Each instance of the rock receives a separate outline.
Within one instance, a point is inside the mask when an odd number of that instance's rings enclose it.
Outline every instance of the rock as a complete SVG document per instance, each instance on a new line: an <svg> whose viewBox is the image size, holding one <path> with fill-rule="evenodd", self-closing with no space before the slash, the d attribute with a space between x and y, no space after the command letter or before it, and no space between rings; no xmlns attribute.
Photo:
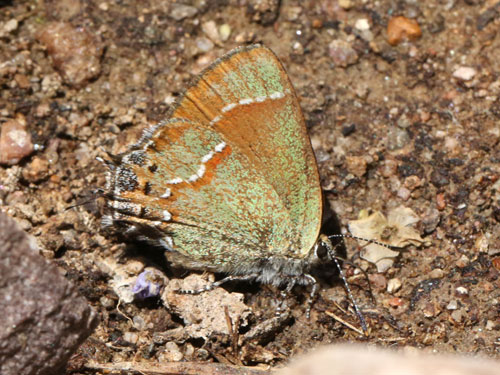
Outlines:
<svg viewBox="0 0 500 375"><path fill-rule="evenodd" d="M359 30L360 31L365 31L370 30L370 24L368 20L369 19L363 18L362 19L358 19L355 23L355 28Z"/></svg>
<svg viewBox="0 0 500 375"><path fill-rule="evenodd" d="M200 37L196 39L196 44L197 48L200 52L205 53L211 51L214 47L214 43L208 38L204 37Z"/></svg>
<svg viewBox="0 0 500 375"><path fill-rule="evenodd" d="M440 193L436 195L436 206L439 211L441 211L445 209L446 207L446 199L444 194L442 193Z"/></svg>
<svg viewBox="0 0 500 375"><path fill-rule="evenodd" d="M393 278L393 279L388 280L387 285L387 292L391 294L398 291L401 288L402 284L401 280L397 278Z"/></svg>
<svg viewBox="0 0 500 375"><path fill-rule="evenodd" d="M182 360L184 356L177 344L174 342L167 342L165 345L165 351L161 353L160 352L159 359L161 362L178 362Z"/></svg>
<svg viewBox="0 0 500 375"><path fill-rule="evenodd" d="M247 3L247 12L251 17L252 21L259 23L263 25L270 25L274 23L277 18L279 14L280 0L248 0Z"/></svg>
<svg viewBox="0 0 500 375"><path fill-rule="evenodd" d="M212 42L217 43L215 44L220 43L221 39L219 32L219 30L216 25L215 21L211 20L210 21L204 22L201 27L202 27L202 30L208 38L210 38Z"/></svg>
<svg viewBox="0 0 500 375"><path fill-rule="evenodd" d="M478 72L474 69L475 68L462 66L457 69L453 72L453 77L458 79L459 80L464 81L468 81L472 79L477 73Z"/></svg>
<svg viewBox="0 0 500 375"><path fill-rule="evenodd" d="M29 182L35 183L44 179L48 177L49 167L49 162L44 158L36 156L22 171L23 178Z"/></svg>
<svg viewBox="0 0 500 375"><path fill-rule="evenodd" d="M351 8L352 6L352 1L350 0L339 0L338 3L338 5L342 8L347 10Z"/></svg>
<svg viewBox="0 0 500 375"><path fill-rule="evenodd" d="M19 24L17 20L15 19L10 19L4 23L0 23L0 37L5 37L9 34L16 30L17 30Z"/></svg>
<svg viewBox="0 0 500 375"><path fill-rule="evenodd" d="M392 45L396 45L400 43L405 40L415 40L419 38L422 33L420 27L416 21L407 18L402 16L394 17L389 20L387 28L387 33L388 43Z"/></svg>
<svg viewBox="0 0 500 375"><path fill-rule="evenodd" d="M174 3L173 5L172 3L172 8L170 13L170 17L177 21L180 21L186 18L191 18L195 16L198 12L197 8L196 8L192 6L182 4Z"/></svg>
<svg viewBox="0 0 500 375"><path fill-rule="evenodd" d="M362 177L366 172L367 168L367 164L366 160L362 157L356 156L348 156L346 158L347 170L351 173L357 177Z"/></svg>
<svg viewBox="0 0 500 375"><path fill-rule="evenodd" d="M438 209L434 208L428 208L425 212L423 217L422 219L422 223L424 227L424 232L427 234L431 233L435 230L441 219Z"/></svg>
<svg viewBox="0 0 500 375"><path fill-rule="evenodd" d="M369 275L369 279L370 283L374 289L378 290L382 290L386 289L388 284L387 280L384 275L383 275L379 273L375 274L371 274Z"/></svg>
<svg viewBox="0 0 500 375"><path fill-rule="evenodd" d="M60 73L66 83L75 87L80 87L86 84L90 80L98 76L101 70L100 59L103 52L103 47L99 40L97 40L93 34L81 27L75 28L71 24L63 22L53 22L48 24L36 34L37 39L46 46L48 53L52 59L54 68Z"/></svg>
<svg viewBox="0 0 500 375"><path fill-rule="evenodd" d="M337 39L332 41L329 45L329 54L335 64L342 67L346 67L353 64L357 62L359 57L357 52L353 48L350 43L342 40Z"/></svg>
<svg viewBox="0 0 500 375"><path fill-rule="evenodd" d="M222 24L219 29L219 33L221 41L227 41L229 38L231 34L231 28L229 24Z"/></svg>
<svg viewBox="0 0 500 375"><path fill-rule="evenodd" d="M0 213L0 312L2 316L0 320L0 373L4 375L45 375L61 373L72 354L91 333L97 324L96 316L85 299L78 294L77 288L66 280L55 265L50 263L39 254L34 240L25 233L6 215Z"/></svg>
<svg viewBox="0 0 500 375"><path fill-rule="evenodd" d="M34 150L34 146L31 139L31 135L26 130L24 121L16 120L9 120L2 124L0 130L0 164L13 165L17 164L21 159L31 154Z"/></svg>

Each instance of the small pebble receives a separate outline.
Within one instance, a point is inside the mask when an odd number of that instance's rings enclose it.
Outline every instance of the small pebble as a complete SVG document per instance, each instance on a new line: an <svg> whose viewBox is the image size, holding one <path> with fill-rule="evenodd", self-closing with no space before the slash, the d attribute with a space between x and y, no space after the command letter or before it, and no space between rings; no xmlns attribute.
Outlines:
<svg viewBox="0 0 500 375"><path fill-rule="evenodd" d="M345 137L349 136L350 135L355 132L356 129L356 125L354 124L350 124L348 125L343 125L341 131L342 135Z"/></svg>
<svg viewBox="0 0 500 375"><path fill-rule="evenodd" d="M211 20L211 21L204 22L201 27L202 27L202 30L207 36L209 38L215 43L219 43L220 41L220 37L219 30L216 25L215 21Z"/></svg>
<svg viewBox="0 0 500 375"><path fill-rule="evenodd" d="M147 327L147 326L146 322L142 316L137 315L133 317L133 327L139 331L144 331Z"/></svg>
<svg viewBox="0 0 500 375"><path fill-rule="evenodd" d="M136 344L138 341L139 337L137 333L133 332L125 332L123 335L124 342L125 341L129 343L134 344Z"/></svg>
<svg viewBox="0 0 500 375"><path fill-rule="evenodd" d="M382 290L386 289L387 287L387 280L385 276L379 273L375 274L370 274L369 276L369 280L372 285L375 289Z"/></svg>
<svg viewBox="0 0 500 375"><path fill-rule="evenodd" d="M196 350L195 355L197 359L201 361L205 361L210 357L210 353L205 349L204 348L200 348Z"/></svg>
<svg viewBox="0 0 500 375"><path fill-rule="evenodd" d="M10 19L9 21L5 22L0 30L0 37L8 36L6 35L9 34L13 31L15 31L18 27L18 21L15 19Z"/></svg>
<svg viewBox="0 0 500 375"><path fill-rule="evenodd" d="M99 4L99 9L103 11L108 11L109 9L109 4L105 2L103 2Z"/></svg>
<svg viewBox="0 0 500 375"><path fill-rule="evenodd" d="M143 262L136 260L129 260L124 266L124 270L130 275L137 275L142 272L145 266Z"/></svg>
<svg viewBox="0 0 500 375"><path fill-rule="evenodd" d="M431 117L431 116L430 112L425 111L421 111L423 112L420 112L420 121L425 122L429 121Z"/></svg>
<svg viewBox="0 0 500 375"><path fill-rule="evenodd" d="M36 107L35 114L36 117L41 118L47 117L50 113L51 111L50 107L48 103L41 103Z"/></svg>
<svg viewBox="0 0 500 375"><path fill-rule="evenodd" d="M445 209L446 208L446 204L445 195L442 193L440 193L436 195L436 208L441 211Z"/></svg>
<svg viewBox="0 0 500 375"><path fill-rule="evenodd" d="M353 48L350 43L343 40L336 39L332 41L329 45L329 54L333 61L335 65L342 67L346 67L353 64L357 62L359 57L357 53Z"/></svg>
<svg viewBox="0 0 500 375"><path fill-rule="evenodd" d="M352 6L352 1L350 0L338 0L338 5L342 8L346 10L350 9Z"/></svg>
<svg viewBox="0 0 500 375"><path fill-rule="evenodd" d="M159 355L162 359L158 358L160 362L178 362L182 360L184 356L175 342L170 341L165 344L165 351Z"/></svg>
<svg viewBox="0 0 500 375"><path fill-rule="evenodd" d="M456 138L452 137L445 137L444 146L450 153L454 154L458 154L461 146L459 142Z"/></svg>
<svg viewBox="0 0 500 375"><path fill-rule="evenodd" d="M458 307L458 302L455 300L451 300L453 301L450 301L446 307L447 310L456 310Z"/></svg>
<svg viewBox="0 0 500 375"><path fill-rule="evenodd" d="M221 41L227 41L229 38L231 34L231 28L229 24L222 24L219 29L219 33Z"/></svg>
<svg viewBox="0 0 500 375"><path fill-rule="evenodd" d="M394 307L399 307L403 305L404 301L400 298L399 297L396 297L392 298L387 301L389 306Z"/></svg>
<svg viewBox="0 0 500 375"><path fill-rule="evenodd" d="M397 172L397 168L398 164L396 160L388 159L384 161L380 169L380 172L383 177L388 178L395 175Z"/></svg>
<svg viewBox="0 0 500 375"><path fill-rule="evenodd" d="M391 150L395 150L403 148L406 144L410 142L410 135L409 135L407 130L393 127L391 127L387 135L387 147Z"/></svg>
<svg viewBox="0 0 500 375"><path fill-rule="evenodd" d="M200 37L196 39L196 45L199 51L205 53L211 51L214 47L214 43L208 38L204 37Z"/></svg>
<svg viewBox="0 0 500 375"><path fill-rule="evenodd" d="M13 165L17 164L21 159L31 154L34 150L34 146L31 139L31 135L26 130L25 122L20 120L9 120L2 124L0 131L0 164Z"/></svg>
<svg viewBox="0 0 500 375"><path fill-rule="evenodd" d="M319 19L315 18L317 19L313 19L312 22L311 26L315 29L319 29L323 27L323 21Z"/></svg>
<svg viewBox="0 0 500 375"><path fill-rule="evenodd" d="M362 157L356 156L348 156L346 158L347 170L351 173L357 177L362 177L366 172L367 168L367 164L366 160Z"/></svg>
<svg viewBox="0 0 500 375"><path fill-rule="evenodd" d="M464 317L464 314L462 310L454 310L451 314L451 318L456 322L458 323L462 321Z"/></svg>
<svg viewBox="0 0 500 375"><path fill-rule="evenodd" d="M100 304L105 308L108 310L109 310L113 309L115 305L115 301L112 299L106 296L102 296L99 300Z"/></svg>
<svg viewBox="0 0 500 375"><path fill-rule="evenodd" d="M23 170L22 173L24 179L29 182L35 183L44 179L48 176L49 168L49 162L44 158L36 156Z"/></svg>
<svg viewBox="0 0 500 375"><path fill-rule="evenodd" d="M169 15L176 21L180 21L186 18L191 18L195 16L198 12L197 8L187 5L177 3L173 3L172 6L171 10Z"/></svg>
<svg viewBox="0 0 500 375"><path fill-rule="evenodd" d="M456 288L456 292L461 295L467 295L468 293L468 289L462 286Z"/></svg>
<svg viewBox="0 0 500 375"><path fill-rule="evenodd" d="M440 311L439 307L435 304L431 302L427 303L426 303L422 310L423 313L426 318L431 318L437 316L440 312Z"/></svg>
<svg viewBox="0 0 500 375"><path fill-rule="evenodd" d="M387 292L391 294L397 291L401 288L402 284L400 279L396 278L393 278L389 280L387 284Z"/></svg>
<svg viewBox="0 0 500 375"><path fill-rule="evenodd" d="M492 259L492 264L495 268L496 269L500 271L500 257L496 257Z"/></svg>
<svg viewBox="0 0 500 375"><path fill-rule="evenodd" d="M23 74L16 74L14 77L14 79L18 87L22 89L26 89L30 87L30 82L27 76Z"/></svg>
<svg viewBox="0 0 500 375"><path fill-rule="evenodd" d="M359 82L354 89L355 91L356 96L357 96L362 99L366 99L370 91L369 85L365 82Z"/></svg>
<svg viewBox="0 0 500 375"><path fill-rule="evenodd" d="M370 24L368 20L369 19L363 18L362 19L358 19L355 24L355 28L359 30L360 31L365 31L370 30Z"/></svg>
<svg viewBox="0 0 500 375"><path fill-rule="evenodd" d="M259 23L265 26L269 26L273 24L278 16L280 12L280 0L246 0L245 5L247 13L250 16L252 21Z"/></svg>
<svg viewBox="0 0 500 375"><path fill-rule="evenodd" d="M490 331L494 329L496 326L495 322L491 320L488 320L486 323L486 330Z"/></svg>
<svg viewBox="0 0 500 375"><path fill-rule="evenodd" d="M54 67L61 75L64 79L66 83L76 87L80 87L99 75L101 70L101 65L100 61L104 48L101 42L96 38L94 34L82 27L74 27L72 24L64 22L49 22L36 34L37 39L46 46L48 54L51 56Z"/></svg>
<svg viewBox="0 0 500 375"><path fill-rule="evenodd" d="M398 128L399 127L405 129L411 126L412 124L410 118L405 114L403 114L397 121Z"/></svg>
<svg viewBox="0 0 500 375"><path fill-rule="evenodd" d="M411 191L413 191L419 187L422 186L423 182L419 177L415 175L411 175L411 176L406 177L403 184L404 186L405 187Z"/></svg>
<svg viewBox="0 0 500 375"><path fill-rule="evenodd" d="M60 75L56 73L52 73L54 74L48 74L43 77L41 84L42 92L46 93L46 97L55 96L57 91L59 90L62 84L62 79Z"/></svg>
<svg viewBox="0 0 500 375"><path fill-rule="evenodd" d="M457 267L462 268L466 267L469 263L470 263L468 258L464 255L463 255L457 260L456 265Z"/></svg>
<svg viewBox="0 0 500 375"><path fill-rule="evenodd" d="M435 208L428 208L424 214L422 218L422 223L424 227L424 232L428 234L433 232L435 230L441 219L439 211Z"/></svg>
<svg viewBox="0 0 500 375"><path fill-rule="evenodd" d="M403 200L406 201L410 198L411 194L411 191L405 187L400 187L397 191L397 196Z"/></svg>
<svg viewBox="0 0 500 375"><path fill-rule="evenodd" d="M489 241L487 236L483 234L482 234L476 239L475 244L475 248L476 248L478 252L484 253L488 253L489 245Z"/></svg>
<svg viewBox="0 0 500 375"><path fill-rule="evenodd" d="M405 40L414 40L419 38L422 33L420 27L416 21L402 16L397 16L399 17L394 17L389 20L387 28L387 36L389 44L396 45L400 43Z"/></svg>
<svg viewBox="0 0 500 375"><path fill-rule="evenodd" d="M285 7L284 12L285 15L287 20L292 22L297 20L299 17L303 9L302 7L296 6L291 6L289 7Z"/></svg>
<svg viewBox="0 0 500 375"><path fill-rule="evenodd" d="M194 355L195 351L195 350L194 346L190 343L189 342L184 345L184 356L188 357L192 357Z"/></svg>
<svg viewBox="0 0 500 375"><path fill-rule="evenodd" d="M472 79L477 73L475 69L471 67L467 67L463 66L464 67L460 67L453 72L453 77L458 79L462 81L468 81Z"/></svg>

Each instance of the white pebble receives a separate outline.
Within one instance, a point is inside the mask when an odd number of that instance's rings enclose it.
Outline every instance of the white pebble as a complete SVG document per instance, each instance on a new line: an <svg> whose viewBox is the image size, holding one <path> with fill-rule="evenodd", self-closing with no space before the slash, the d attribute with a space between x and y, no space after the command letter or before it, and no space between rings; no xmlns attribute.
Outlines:
<svg viewBox="0 0 500 375"><path fill-rule="evenodd" d="M360 19L358 19L355 24L355 28L361 31L366 31L370 29L370 25L368 19L364 18Z"/></svg>
<svg viewBox="0 0 500 375"><path fill-rule="evenodd" d="M446 307L449 310L456 310L458 308L458 304L456 300L451 300L453 301L450 301Z"/></svg>
<svg viewBox="0 0 500 375"><path fill-rule="evenodd" d="M398 278L395 278L388 280L387 287L387 292L391 294L397 291L401 288L402 284L400 280Z"/></svg>
<svg viewBox="0 0 500 375"><path fill-rule="evenodd" d="M468 81L472 79L477 73L478 72L474 69L475 68L462 66L457 69L453 72L453 77L463 81Z"/></svg>

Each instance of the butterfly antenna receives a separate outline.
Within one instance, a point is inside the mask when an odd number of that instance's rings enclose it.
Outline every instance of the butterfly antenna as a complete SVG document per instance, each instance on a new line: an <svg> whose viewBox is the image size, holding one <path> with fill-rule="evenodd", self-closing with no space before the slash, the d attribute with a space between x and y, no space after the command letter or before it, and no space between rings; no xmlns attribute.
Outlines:
<svg viewBox="0 0 500 375"><path fill-rule="evenodd" d="M326 247L328 252L334 261L338 269L340 275L343 281L347 294L353 305L357 316L358 316L362 330L365 336L368 336L368 331L366 321L359 307L354 298L350 287L345 275L339 262L339 258L335 254L335 249L330 240L328 235L321 235L321 240L325 247Z"/></svg>
<svg viewBox="0 0 500 375"><path fill-rule="evenodd" d="M367 242L382 246L392 250L397 249L397 247L392 245L375 240L361 237L349 234L334 234L328 236L329 240L331 238L349 238L353 239Z"/></svg>
<svg viewBox="0 0 500 375"><path fill-rule="evenodd" d="M95 202L98 198L105 196L106 194L103 189L97 188L99 189L93 189L91 192L92 197L86 200L67 207L66 206L65 211L69 210L73 208L83 206L87 204Z"/></svg>

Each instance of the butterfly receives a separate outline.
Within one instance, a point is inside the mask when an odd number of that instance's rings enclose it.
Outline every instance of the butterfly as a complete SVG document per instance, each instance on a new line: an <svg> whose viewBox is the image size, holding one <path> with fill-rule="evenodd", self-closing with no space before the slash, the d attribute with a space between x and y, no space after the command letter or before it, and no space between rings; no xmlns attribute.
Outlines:
<svg viewBox="0 0 500 375"><path fill-rule="evenodd" d="M281 62L271 50L259 44L234 49L204 70L170 110L166 120L147 130L139 141L126 152L106 162L108 166L106 189L108 213L103 219L104 226L120 226L127 233L164 249L168 260L174 265L189 269L225 273L227 277L201 290L185 292L199 293L231 280L251 280L278 286L286 285L289 292L295 284L311 286L311 301L320 285L311 273L314 268L332 257L333 249L326 236L320 236L323 207L323 200L317 165L300 106L293 87Z"/></svg>

